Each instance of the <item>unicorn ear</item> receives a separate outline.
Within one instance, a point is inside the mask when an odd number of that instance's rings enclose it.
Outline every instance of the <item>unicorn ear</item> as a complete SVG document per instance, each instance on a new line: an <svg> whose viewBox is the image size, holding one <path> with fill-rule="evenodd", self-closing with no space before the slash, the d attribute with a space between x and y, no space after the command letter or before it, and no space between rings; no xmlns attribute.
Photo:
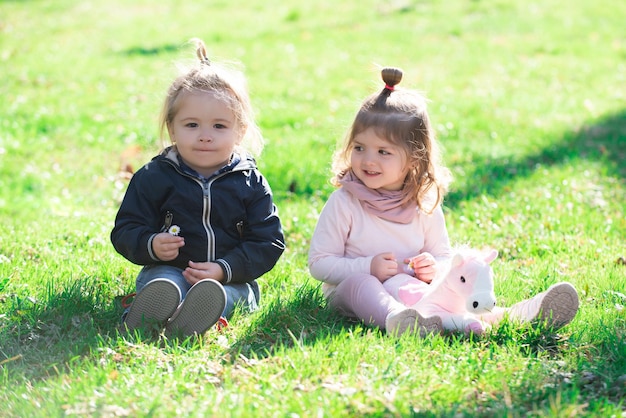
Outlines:
<svg viewBox="0 0 626 418"><path fill-rule="evenodd" d="M456 268L457 267L461 266L464 262L463 256L459 253L455 253L451 261L451 266Z"/></svg>
<svg viewBox="0 0 626 418"><path fill-rule="evenodd" d="M498 254L498 251L494 249L491 249L486 255L484 259L484 260L486 263L490 263L491 261L495 260Z"/></svg>

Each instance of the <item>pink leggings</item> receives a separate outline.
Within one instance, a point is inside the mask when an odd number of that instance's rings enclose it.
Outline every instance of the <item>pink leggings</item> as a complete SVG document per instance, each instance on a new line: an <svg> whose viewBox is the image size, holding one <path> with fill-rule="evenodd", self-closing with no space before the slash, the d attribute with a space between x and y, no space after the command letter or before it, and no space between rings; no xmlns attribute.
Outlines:
<svg viewBox="0 0 626 418"><path fill-rule="evenodd" d="M349 277L343 280L334 290L329 299L330 306L336 309L344 315L358 318L368 325L375 325L381 328L385 328L385 321L389 313L393 311L403 309L403 305L392 297L385 289L380 281L374 276L367 274L357 274Z"/></svg>

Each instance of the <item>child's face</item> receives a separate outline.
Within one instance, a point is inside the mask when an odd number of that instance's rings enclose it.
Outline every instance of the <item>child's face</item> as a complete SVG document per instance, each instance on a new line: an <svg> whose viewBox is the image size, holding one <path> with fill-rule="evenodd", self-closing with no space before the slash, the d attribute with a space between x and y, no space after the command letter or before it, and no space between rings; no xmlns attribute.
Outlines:
<svg viewBox="0 0 626 418"><path fill-rule="evenodd" d="M241 133L234 114L224 102L216 98L213 94L205 92L192 92L180 97L179 108L169 128L170 137L185 163L203 176L207 177L228 163L235 148L241 141Z"/></svg>
<svg viewBox="0 0 626 418"><path fill-rule="evenodd" d="M409 170L405 151L400 147L393 144L378 135L374 129L370 128L362 132L355 136L352 146L351 155L351 163L352 169L357 177L368 187L372 189L395 190L401 190Z"/></svg>

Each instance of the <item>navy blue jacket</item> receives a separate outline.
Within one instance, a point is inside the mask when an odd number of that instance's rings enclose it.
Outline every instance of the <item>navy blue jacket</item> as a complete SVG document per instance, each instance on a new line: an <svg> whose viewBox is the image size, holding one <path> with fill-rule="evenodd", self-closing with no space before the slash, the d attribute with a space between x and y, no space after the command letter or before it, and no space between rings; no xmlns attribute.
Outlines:
<svg viewBox="0 0 626 418"><path fill-rule="evenodd" d="M190 261L219 263L225 274L225 283L243 283L253 281L274 267L285 248L282 227L272 197L270 186L258 170L254 159L249 156L234 155L231 163L205 179L183 164L174 148L169 147L133 175L116 217L111 236L112 244L118 252L131 262L140 265L167 264L185 269ZM157 233L166 231L172 225L177 225L185 242L177 258L171 261L160 261L152 250L152 240Z"/></svg>

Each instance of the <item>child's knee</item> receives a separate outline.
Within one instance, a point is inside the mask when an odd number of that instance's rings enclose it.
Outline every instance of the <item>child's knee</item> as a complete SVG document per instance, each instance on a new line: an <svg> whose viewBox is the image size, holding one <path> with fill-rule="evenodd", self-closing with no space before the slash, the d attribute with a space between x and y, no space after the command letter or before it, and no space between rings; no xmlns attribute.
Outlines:
<svg viewBox="0 0 626 418"><path fill-rule="evenodd" d="M405 274L399 274L389 279L383 283L383 285L389 294L397 300L407 306L411 306L417 303L427 291L429 285L415 278Z"/></svg>

